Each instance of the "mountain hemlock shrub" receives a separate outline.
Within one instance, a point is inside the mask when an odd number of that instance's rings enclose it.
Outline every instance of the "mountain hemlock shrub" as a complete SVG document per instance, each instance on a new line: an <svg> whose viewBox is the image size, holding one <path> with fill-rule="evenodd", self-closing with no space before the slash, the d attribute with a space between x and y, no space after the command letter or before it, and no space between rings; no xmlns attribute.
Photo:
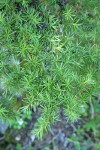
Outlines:
<svg viewBox="0 0 100 150"><path fill-rule="evenodd" d="M69 120L73 121L80 117L80 116L85 110L88 100L90 100L93 95L98 93L100 88L100 44L99 37L100 33L99 26L100 28L99 4L98 0L92 1L79 0L71 1L65 4L60 6L57 0L41 0L37 1L27 0L4 0L0 2L0 118L10 122L26 112L30 112L32 107L33 109L40 108L41 110L41 115L38 119L35 126L34 132L38 137L42 138L43 134L54 121L58 119L58 113L61 108L63 108L64 113Z"/></svg>

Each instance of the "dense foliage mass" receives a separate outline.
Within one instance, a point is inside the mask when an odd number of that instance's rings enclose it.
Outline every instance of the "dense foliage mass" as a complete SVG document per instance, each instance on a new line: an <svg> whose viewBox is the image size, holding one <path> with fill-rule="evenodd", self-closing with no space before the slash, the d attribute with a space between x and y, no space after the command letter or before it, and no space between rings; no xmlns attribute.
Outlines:
<svg viewBox="0 0 100 150"><path fill-rule="evenodd" d="M41 109L41 116L38 118L34 132L35 132L38 137L42 137L43 132L47 130L51 123L58 119L59 109L62 108L67 118L72 121L76 120L85 110L87 106L87 102L91 99L92 95L96 95L100 88L100 47L99 34L100 36L99 0L92 0L88 1L82 0L73 0L68 2L59 0L40 0L36 1L28 0L4 0L0 2L0 70L0 117L5 120L12 122L16 118L25 113L31 111L32 108L35 112L36 107Z"/></svg>

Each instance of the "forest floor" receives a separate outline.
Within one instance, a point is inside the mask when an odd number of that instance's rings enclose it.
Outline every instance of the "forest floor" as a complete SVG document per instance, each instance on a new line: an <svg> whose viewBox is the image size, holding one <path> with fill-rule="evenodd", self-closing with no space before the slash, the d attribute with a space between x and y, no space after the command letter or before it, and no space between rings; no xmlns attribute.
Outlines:
<svg viewBox="0 0 100 150"><path fill-rule="evenodd" d="M44 135L43 139L42 140L38 140L34 135L35 134L31 134L32 129L33 130L35 123L37 119L40 114L40 112L38 109L37 111L32 113L32 115L31 119L27 119L27 125L24 127L18 130L19 129L13 129L9 127L7 129L4 134L0 134L0 150L96 150L95 147L96 139L94 135L94 131L91 129L88 131L84 129L84 124L89 121L89 118L87 116L80 119L74 123L68 122L67 118L64 115L62 109L61 110L59 114L59 120L52 125L48 133ZM74 136L74 140L73 138Z"/></svg>

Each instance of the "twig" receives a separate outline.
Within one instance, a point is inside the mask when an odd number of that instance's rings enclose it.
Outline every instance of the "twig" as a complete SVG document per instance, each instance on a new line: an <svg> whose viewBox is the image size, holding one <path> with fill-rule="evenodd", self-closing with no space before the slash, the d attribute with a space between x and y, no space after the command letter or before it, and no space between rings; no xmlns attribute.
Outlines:
<svg viewBox="0 0 100 150"><path fill-rule="evenodd" d="M91 98L90 100L91 112L91 117L93 120L94 116L94 109L93 104Z"/></svg>

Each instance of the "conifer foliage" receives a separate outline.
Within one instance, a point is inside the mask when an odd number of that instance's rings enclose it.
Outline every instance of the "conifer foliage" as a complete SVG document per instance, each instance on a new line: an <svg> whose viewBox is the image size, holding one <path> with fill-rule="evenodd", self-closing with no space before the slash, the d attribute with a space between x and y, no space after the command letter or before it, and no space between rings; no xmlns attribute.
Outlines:
<svg viewBox="0 0 100 150"><path fill-rule="evenodd" d="M48 130L48 128L53 122L59 118L59 110L63 108L64 113L69 120L73 121L80 117L80 116L85 110L87 104L91 97L99 92L100 86L100 41L99 37L100 35L99 0L92 1L94 0L87 1L83 0L62 1L56 0L40 0L36 1L28 0L4 0L0 2L0 118L10 122L18 117L22 114L31 111L31 107L34 111L37 108L41 109L41 115L38 119L35 126L34 132L38 137L42 137L44 132Z"/></svg>

